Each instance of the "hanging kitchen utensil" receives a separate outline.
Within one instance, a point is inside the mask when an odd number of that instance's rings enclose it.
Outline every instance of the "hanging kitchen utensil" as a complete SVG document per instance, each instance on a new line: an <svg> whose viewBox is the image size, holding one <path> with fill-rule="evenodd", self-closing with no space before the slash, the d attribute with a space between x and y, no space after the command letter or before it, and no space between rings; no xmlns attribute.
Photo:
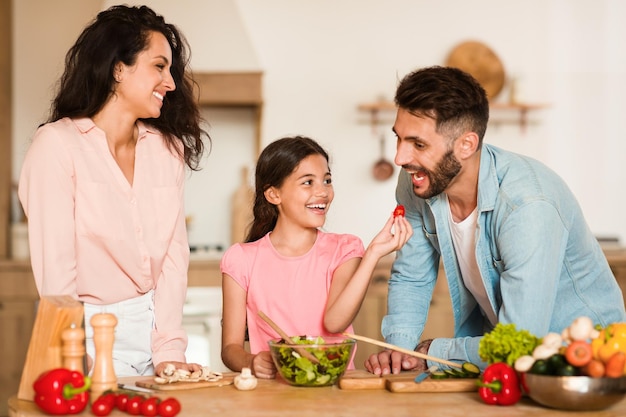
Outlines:
<svg viewBox="0 0 626 417"><path fill-rule="evenodd" d="M393 175L394 171L394 166L390 161L386 159L385 154L385 136L381 134L380 141L380 148L381 156L379 160L374 164L373 169L373 175L376 180L380 181L384 181L388 179Z"/></svg>

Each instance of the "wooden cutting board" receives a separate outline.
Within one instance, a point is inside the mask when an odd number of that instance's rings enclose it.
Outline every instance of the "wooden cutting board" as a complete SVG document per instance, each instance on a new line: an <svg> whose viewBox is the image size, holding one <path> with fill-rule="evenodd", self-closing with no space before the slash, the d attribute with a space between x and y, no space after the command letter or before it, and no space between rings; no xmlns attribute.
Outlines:
<svg viewBox="0 0 626 417"><path fill-rule="evenodd" d="M420 383L415 383L414 378L405 378L401 379L386 380L386 389L395 393L408 393L413 392L432 393L455 392L468 392L477 391L476 379L457 378L441 379L435 379L435 380L428 378Z"/></svg>
<svg viewBox="0 0 626 417"><path fill-rule="evenodd" d="M139 387L160 391L166 391L185 390L202 388L226 386L233 384L235 376L240 373L224 373L223 378L217 381L209 381L187 382L181 381L165 384L159 384L154 381L154 377L147 379L139 380L135 381L135 385Z"/></svg>
<svg viewBox="0 0 626 417"><path fill-rule="evenodd" d="M346 372L338 382L339 388L347 390L363 390L386 389L392 392L402 393L403 392L427 392L431 393L442 392L469 392L477 390L476 379L449 379L433 380L429 378L420 383L415 383L414 379L420 372L405 372L395 375L388 375L380 377L374 375L364 370L351 370Z"/></svg>
<svg viewBox="0 0 626 417"><path fill-rule="evenodd" d="M339 380L338 384L341 389L350 390L360 390L381 389L385 389L386 380L403 379L414 379L420 372L407 372L395 375L376 376L364 370L347 370Z"/></svg>

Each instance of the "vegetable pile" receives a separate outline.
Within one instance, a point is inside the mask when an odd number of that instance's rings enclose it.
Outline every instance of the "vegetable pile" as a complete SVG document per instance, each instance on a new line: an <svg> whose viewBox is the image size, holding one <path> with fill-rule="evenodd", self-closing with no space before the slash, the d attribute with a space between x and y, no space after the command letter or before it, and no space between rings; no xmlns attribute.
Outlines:
<svg viewBox="0 0 626 417"><path fill-rule="evenodd" d="M519 373L528 373L561 376L578 376L619 378L626 375L626 323L612 323L604 328L594 327L592 320L584 315L574 320L561 334L549 333L541 339L524 330L517 330L514 324L498 324L491 332L484 335L479 344L479 356L489 364L478 384L480 397L488 404L511 405L517 402L521 397Z"/></svg>
<svg viewBox="0 0 626 417"><path fill-rule="evenodd" d="M542 343L533 350L532 354L519 357L515 363L515 369L519 372L526 372L545 375L570 376L587 376L597 378L602 377L617 378L626 375L626 323L613 323L604 328L595 328L591 320L584 316L578 318L567 328L561 334L549 333L542 339Z"/></svg>
<svg viewBox="0 0 626 417"><path fill-rule="evenodd" d="M304 336L298 336L293 338L291 345L277 346L271 347L272 355L281 374L287 381L297 385L306 386L318 386L331 385L342 375L349 363L353 345L347 343L330 345L324 345L325 342L323 338L308 339ZM302 345L318 345L313 348L307 348L319 361L318 365L294 351L293 344ZM280 340L279 345L287 342Z"/></svg>

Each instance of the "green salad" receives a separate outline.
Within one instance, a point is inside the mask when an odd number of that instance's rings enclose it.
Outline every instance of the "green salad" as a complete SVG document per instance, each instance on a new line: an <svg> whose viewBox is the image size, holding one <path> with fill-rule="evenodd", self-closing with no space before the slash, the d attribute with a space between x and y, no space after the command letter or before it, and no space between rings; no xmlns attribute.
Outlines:
<svg viewBox="0 0 626 417"><path fill-rule="evenodd" d="M274 359L281 374L285 379L297 385L308 386L321 386L333 384L343 373L348 365L353 345L348 343L324 346L325 340L321 337L308 339L304 336L295 336L292 341L299 345L323 345L306 349L311 353L319 360L319 364L312 363L310 360L300 355L291 345L277 346L272 347ZM278 344L286 343L283 339Z"/></svg>

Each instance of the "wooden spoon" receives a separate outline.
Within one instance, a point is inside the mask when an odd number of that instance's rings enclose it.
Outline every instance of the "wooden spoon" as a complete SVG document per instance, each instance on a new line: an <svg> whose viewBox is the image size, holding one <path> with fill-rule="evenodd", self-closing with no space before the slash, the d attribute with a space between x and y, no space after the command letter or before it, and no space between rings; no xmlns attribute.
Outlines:
<svg viewBox="0 0 626 417"><path fill-rule="evenodd" d="M391 344L366 337L347 333L343 333L346 337L365 342L400 352L408 355L435 362L447 365L451 367L462 368L462 365L457 363L418 352L402 348Z"/></svg>
<svg viewBox="0 0 626 417"><path fill-rule="evenodd" d="M262 311L258 311L258 315L268 324L289 344L298 345L293 339ZM305 349L298 347L293 348L301 355L308 359L313 363L318 364L320 363L318 359L315 356Z"/></svg>

